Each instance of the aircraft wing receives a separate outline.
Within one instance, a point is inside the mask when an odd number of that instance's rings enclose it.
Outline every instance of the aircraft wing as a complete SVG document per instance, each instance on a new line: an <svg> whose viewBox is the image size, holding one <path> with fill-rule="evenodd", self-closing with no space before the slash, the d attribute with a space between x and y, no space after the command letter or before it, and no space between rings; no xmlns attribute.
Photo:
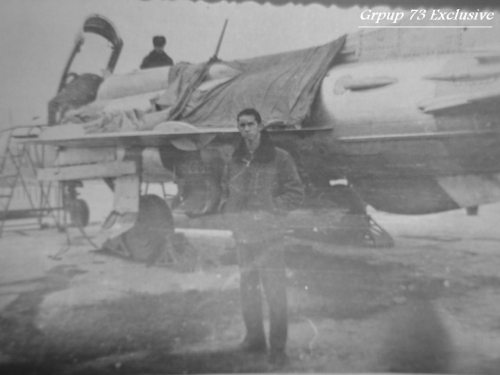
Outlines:
<svg viewBox="0 0 500 375"><path fill-rule="evenodd" d="M199 128L183 122L171 121L160 124L150 131L138 131L103 133L87 133L83 124L71 124L59 125L46 128L35 138L24 138L25 142L72 148L94 148L117 147L158 147L171 143L179 149L187 151L194 151L208 144L217 136L223 134L238 134L237 128ZM290 133L306 133L329 132L333 131L333 127L297 129L293 128L284 129L271 127L267 130L273 133L285 132Z"/></svg>
<svg viewBox="0 0 500 375"><path fill-rule="evenodd" d="M154 130L148 131L136 131L105 133L87 133L83 124L68 124L49 127L42 131L37 138L27 140L27 142L32 142L40 144L55 146L75 148L131 147L156 147L171 143L180 149L187 150L195 150L211 142L217 135L227 133L229 134L238 132L236 128L206 128L200 129L186 123L171 121L156 126Z"/></svg>
<svg viewBox="0 0 500 375"><path fill-rule="evenodd" d="M461 106L496 100L500 100L500 88L496 88L494 89L486 90L479 92L469 94L455 95L451 95L437 98L420 103L419 108L426 113L432 113L444 111Z"/></svg>
<svg viewBox="0 0 500 375"><path fill-rule="evenodd" d="M500 76L500 52L497 45L492 49L487 49L484 51L476 51L474 57L478 64L472 66L457 72L443 72L426 76L423 79L439 82L468 85L471 89L469 93L451 94L438 97L427 100L419 104L419 108L426 113L433 114L457 108L463 106L482 103L498 103L500 100L500 87L497 80ZM492 82L491 86L476 90L472 90L473 84L483 84L488 82Z"/></svg>

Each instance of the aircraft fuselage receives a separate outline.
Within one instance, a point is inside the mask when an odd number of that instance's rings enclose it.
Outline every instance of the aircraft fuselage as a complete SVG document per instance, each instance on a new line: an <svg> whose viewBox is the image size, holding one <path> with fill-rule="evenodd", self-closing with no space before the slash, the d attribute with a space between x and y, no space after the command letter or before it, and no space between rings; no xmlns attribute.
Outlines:
<svg viewBox="0 0 500 375"><path fill-rule="evenodd" d="M413 29L395 29L365 30L349 35L336 60L324 79L307 118L300 129L271 129L271 134L278 144L292 154L308 182L318 187L327 187L333 179L346 178L357 190L366 202L381 210L409 214L431 213L492 202L500 200L500 117L497 112L500 101L500 45L495 34L495 26L491 29L470 29L466 27L437 30ZM150 110L152 99L157 98L168 86L169 67L108 76L100 86L92 106L111 113L122 110ZM163 181L171 176L168 170L172 165L166 158L162 139L141 143L141 137L135 137L133 143L123 141L128 154L143 154L143 179ZM230 79L237 73L223 63L211 65L207 76L195 91L204 92ZM227 146L233 142L237 133L217 135L207 147L217 149L227 158ZM110 147L103 137L83 147ZM114 144L123 145L117 138Z"/></svg>

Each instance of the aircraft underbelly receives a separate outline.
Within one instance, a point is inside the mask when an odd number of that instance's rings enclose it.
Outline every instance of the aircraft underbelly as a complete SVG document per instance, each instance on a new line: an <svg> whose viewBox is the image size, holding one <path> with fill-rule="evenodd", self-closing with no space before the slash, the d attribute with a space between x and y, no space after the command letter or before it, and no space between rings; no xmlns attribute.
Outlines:
<svg viewBox="0 0 500 375"><path fill-rule="evenodd" d="M427 214L494 202L500 200L500 131L472 132L457 133L452 136L437 132L424 135L384 137L335 138L333 133L329 140L327 137L306 139L298 143L300 163L313 182L325 185L330 180L346 177L355 187L367 203L382 211L404 214Z"/></svg>
<svg viewBox="0 0 500 375"><path fill-rule="evenodd" d="M446 211L460 208L469 207L496 202L500 199L500 173L495 174L477 174L434 177L425 176L409 178L401 178L386 176L382 178L361 178L352 180L353 185L367 203L380 210L400 214L426 214Z"/></svg>
<svg viewBox="0 0 500 375"><path fill-rule="evenodd" d="M422 136L418 135L404 137L382 138L342 139L338 141L337 151L342 157L343 163L350 166L351 172L360 175L371 174L409 176L415 175L440 176L485 173L500 173L500 131L475 133L471 132L448 135L438 133Z"/></svg>
<svg viewBox="0 0 500 375"><path fill-rule="evenodd" d="M461 208L437 182L435 178L431 177L422 177L404 178L393 176L386 176L382 178L375 177L371 178L364 177L351 180L353 186L367 204L369 204L378 210L392 213L412 215L426 214L446 211Z"/></svg>
<svg viewBox="0 0 500 375"><path fill-rule="evenodd" d="M494 202L500 200L500 131L487 134L470 134L451 137L421 137L387 140L347 142L341 146L341 152L336 159L344 162L343 169L350 172L349 178L359 189L364 199L378 209L385 211L406 214L421 214L445 211L456 208L472 206Z"/></svg>
<svg viewBox="0 0 500 375"><path fill-rule="evenodd" d="M421 214L445 211L456 208L472 206L494 202L500 200L500 131L487 134L472 134L442 138L438 136L431 138L426 137L411 139L403 139L363 141L341 143L340 152L332 160L331 166L340 167L355 186L366 201L378 209L385 211L406 214ZM335 160L341 162L336 165Z"/></svg>

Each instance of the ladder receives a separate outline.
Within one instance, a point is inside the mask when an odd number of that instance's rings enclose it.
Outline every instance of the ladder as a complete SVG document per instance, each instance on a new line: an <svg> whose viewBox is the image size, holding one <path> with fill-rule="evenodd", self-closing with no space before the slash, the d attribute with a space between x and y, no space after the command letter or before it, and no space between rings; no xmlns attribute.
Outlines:
<svg viewBox="0 0 500 375"><path fill-rule="evenodd" d="M59 184L40 182L36 180L36 163L43 163L45 156L45 148L39 148L35 145L17 141L16 138L29 138L36 137L43 127L38 125L36 126L16 126L0 131L0 238L6 228L17 230L26 229L34 224L40 228L44 228L43 218L50 214L59 228L61 220L61 216L55 213L61 212L63 207ZM22 199L17 199L23 203L22 207L16 206L16 195L20 195ZM35 219L35 223L22 221L24 219ZM12 226L6 223L12 224L12 221L16 221ZM54 201L54 196L58 198Z"/></svg>

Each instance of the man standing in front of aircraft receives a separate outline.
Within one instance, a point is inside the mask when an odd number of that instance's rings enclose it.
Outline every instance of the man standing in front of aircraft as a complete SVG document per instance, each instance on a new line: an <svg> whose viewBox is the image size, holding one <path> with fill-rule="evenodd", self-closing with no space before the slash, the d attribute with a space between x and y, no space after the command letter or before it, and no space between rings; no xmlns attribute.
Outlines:
<svg viewBox="0 0 500 375"><path fill-rule="evenodd" d="M276 147L263 127L260 114L252 107L240 112L237 117L237 124L241 139L225 169L223 179L223 187L226 194L226 199L223 211L232 227L238 251L238 260L240 268L240 286L242 313L246 329L246 335L241 345L241 349L249 352L260 353L267 353L267 344L264 330L262 304L262 288L266 294L269 311L269 362L274 365L281 366L287 363L286 346L288 323L287 312L286 277L284 259L283 228L279 223L286 213L300 206L303 200L304 190L295 165L290 155L285 151Z"/></svg>

